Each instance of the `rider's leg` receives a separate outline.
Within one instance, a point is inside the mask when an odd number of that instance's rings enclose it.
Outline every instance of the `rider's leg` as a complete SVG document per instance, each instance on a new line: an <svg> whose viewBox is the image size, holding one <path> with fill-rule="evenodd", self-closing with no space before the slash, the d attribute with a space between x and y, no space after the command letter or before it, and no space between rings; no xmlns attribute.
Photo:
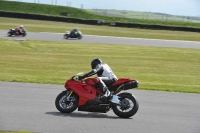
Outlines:
<svg viewBox="0 0 200 133"><path fill-rule="evenodd" d="M107 86L106 85L103 81L102 79L105 79L105 77L98 77L99 81L99 84L98 85L100 89L104 92L104 96L103 94L104 97L109 97L111 95L110 91L109 91Z"/></svg>
<svg viewBox="0 0 200 133"><path fill-rule="evenodd" d="M102 97L109 97L111 102L116 104L120 104L120 99L119 101L118 96L114 95L111 95L111 94L107 87L108 86L112 85L115 81L116 83L116 80L115 79L111 79L107 77L98 77L99 81L100 81L99 84L100 89L102 89L104 93L104 96Z"/></svg>

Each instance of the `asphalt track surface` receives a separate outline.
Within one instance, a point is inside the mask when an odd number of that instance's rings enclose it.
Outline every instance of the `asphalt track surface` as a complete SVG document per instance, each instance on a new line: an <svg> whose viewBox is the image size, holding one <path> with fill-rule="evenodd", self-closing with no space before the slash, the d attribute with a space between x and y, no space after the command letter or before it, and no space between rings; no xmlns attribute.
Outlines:
<svg viewBox="0 0 200 133"><path fill-rule="evenodd" d="M70 114L64 114L59 112L56 108L54 104L56 96L64 89L63 85L54 85L40 84L22 83L0 82L0 130L10 130L14 131L25 130L41 133L94 133L120 133L124 132L129 133L200 133L200 94L181 93L137 90L128 90L138 99L140 107L136 115L128 119L123 119L116 116L111 110L107 113L96 113L80 112L76 111ZM28 33L28 36L23 39L35 40L62 41L66 42L69 41L75 42L96 43L119 44L139 45L146 46L176 47L185 48L200 48L200 43L198 42L169 41L161 40L138 39L120 38L108 37L86 36L80 40L65 40L62 38L62 34L44 33ZM6 35L7 31L0 31L0 38L8 38ZM8 39L22 39L21 37L14 37Z"/></svg>
<svg viewBox="0 0 200 133"><path fill-rule="evenodd" d="M32 84L30 83L16 83L0 82L0 130L25 130L42 133L113 133L200 133L200 95L198 94L177 93L169 92L135 90L128 91L135 95L139 102L140 106L138 112L132 117L128 119L123 119L116 116L111 110L107 113L96 113L80 112L76 111L70 114L64 114L59 112L54 105L54 100L59 93L64 90L63 85Z"/></svg>
<svg viewBox="0 0 200 133"><path fill-rule="evenodd" d="M186 41L168 40L151 39L135 38L117 37L99 36L87 35L83 35L83 37L81 40L75 39L69 39L67 40L63 38L64 33L44 33L28 32L26 37L8 37L7 34L8 31L2 30L0 30L0 38L3 38L17 40L40 40L53 41L72 42L94 43L107 44L122 44L133 45L148 46L167 47L186 48L200 48L200 42L190 41Z"/></svg>

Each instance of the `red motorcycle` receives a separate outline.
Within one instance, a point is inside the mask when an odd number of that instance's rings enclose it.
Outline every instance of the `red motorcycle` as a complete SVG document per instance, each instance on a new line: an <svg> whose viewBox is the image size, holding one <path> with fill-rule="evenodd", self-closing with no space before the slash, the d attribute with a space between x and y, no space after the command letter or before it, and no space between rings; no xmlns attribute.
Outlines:
<svg viewBox="0 0 200 133"><path fill-rule="evenodd" d="M121 90L126 90L138 87L138 83L136 80L128 78L122 78L118 79L115 83L108 87L112 94L112 97L118 98L120 102L118 103L113 103L112 100L102 100L101 97L104 93L99 89L98 88L98 79L96 78L88 78L82 81L78 80L81 74L79 73L68 80L66 81L65 86L66 90L60 93L57 97L55 101L55 105L58 110L63 113L70 113L74 111L78 108L78 111L96 112L105 113L109 111L112 107L114 113L118 116L120 117L127 118L133 116L138 111L139 105L139 104L135 97L130 93L126 92L118 94Z"/></svg>
<svg viewBox="0 0 200 133"><path fill-rule="evenodd" d="M16 32L16 30L14 29L10 29L8 33L6 34L10 37L15 36L20 36L25 37L27 34L26 30L24 28L21 33Z"/></svg>

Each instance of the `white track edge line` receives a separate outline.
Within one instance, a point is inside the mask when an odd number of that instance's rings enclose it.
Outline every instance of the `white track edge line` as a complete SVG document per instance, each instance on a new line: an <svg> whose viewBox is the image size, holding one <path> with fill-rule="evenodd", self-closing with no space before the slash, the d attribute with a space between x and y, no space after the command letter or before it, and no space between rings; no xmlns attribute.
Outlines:
<svg viewBox="0 0 200 133"><path fill-rule="evenodd" d="M88 36L101 37L115 38L130 39L146 40L150 40L163 41L168 41L183 42L189 42L196 43L200 43L199 41L193 41L179 40L172 40L158 39L143 38L137 38L125 37L111 36L104 36L94 35L90 35L84 34L84 36ZM46 32L39 32L37 33L41 33L56 34L63 34L65 33L60 33Z"/></svg>

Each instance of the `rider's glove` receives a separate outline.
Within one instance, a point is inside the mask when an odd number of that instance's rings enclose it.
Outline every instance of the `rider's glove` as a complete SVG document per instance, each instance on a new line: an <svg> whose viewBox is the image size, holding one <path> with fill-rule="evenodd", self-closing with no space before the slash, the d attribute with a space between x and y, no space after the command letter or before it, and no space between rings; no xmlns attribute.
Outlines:
<svg viewBox="0 0 200 133"><path fill-rule="evenodd" d="M83 76L79 76L78 79L79 81L80 79L80 81L84 79Z"/></svg>

